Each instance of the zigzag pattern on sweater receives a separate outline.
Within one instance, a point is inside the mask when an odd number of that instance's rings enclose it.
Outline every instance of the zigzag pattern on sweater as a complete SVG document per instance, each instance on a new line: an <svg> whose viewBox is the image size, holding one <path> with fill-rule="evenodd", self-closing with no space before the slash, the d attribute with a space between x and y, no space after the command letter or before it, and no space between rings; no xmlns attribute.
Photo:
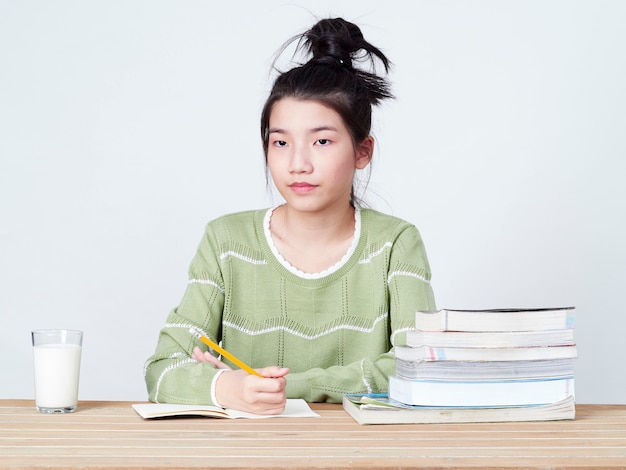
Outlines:
<svg viewBox="0 0 626 470"><path fill-rule="evenodd" d="M377 257L378 256L383 253L386 248L390 248L394 245L391 242L387 241L381 247L364 258L359 260L359 264L366 264L371 262L373 258Z"/></svg>
<svg viewBox="0 0 626 470"><path fill-rule="evenodd" d="M235 321L230 321L224 320L223 325L234 329L250 336L256 336L281 331L308 340L314 340L327 335L343 330L355 331L365 333L372 333L379 323L387 319L389 315L387 311L375 318L373 322L355 317L343 317L316 328L306 327L289 319L279 318L273 319L269 325L260 326L256 323L247 319L240 318Z"/></svg>
<svg viewBox="0 0 626 470"><path fill-rule="evenodd" d="M194 279L189 279L188 284L199 284L208 285L212 286L216 288L224 295L225 291L219 284L212 280L206 279L192 278Z"/></svg>
<svg viewBox="0 0 626 470"><path fill-rule="evenodd" d="M406 276L415 278L419 280L428 284L430 284L430 280L423 275L421 274L409 271L394 271L390 273L390 274L387 281L389 285L390 284L393 278L397 276Z"/></svg>
<svg viewBox="0 0 626 470"><path fill-rule="evenodd" d="M389 316L388 312L384 312L377 316L372 323L361 318L354 318L354 323L346 322L347 318L341 318L322 326L318 328L304 328L296 322L280 318L275 320L270 324L259 328L257 323L244 319L239 322L227 321L223 321L223 325L234 329L250 336L257 336L274 332L281 331L311 341L324 336L343 330L355 331L365 333L371 333L381 321L386 320ZM190 328L196 329L206 336L209 334L197 326L187 322L183 323L166 323L164 328L171 328L188 330ZM396 345L395 338L400 334L409 331L412 327L404 327L396 330L392 331L390 338L392 346Z"/></svg>
<svg viewBox="0 0 626 470"><path fill-rule="evenodd" d="M220 259L223 260L228 257L234 257L249 263L257 265L263 265L267 264L267 261L263 259L255 259L241 254L233 250L229 250L220 254Z"/></svg>

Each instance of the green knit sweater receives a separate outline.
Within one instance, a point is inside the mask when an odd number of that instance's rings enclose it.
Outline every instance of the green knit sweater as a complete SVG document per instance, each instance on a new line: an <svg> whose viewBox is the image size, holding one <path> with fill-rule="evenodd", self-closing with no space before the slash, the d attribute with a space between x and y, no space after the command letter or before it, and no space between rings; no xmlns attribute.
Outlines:
<svg viewBox="0 0 626 470"><path fill-rule="evenodd" d="M403 342L403 333L414 325L415 311L435 309L428 262L419 232L414 226L398 218L367 209L356 211L355 235L352 247L340 262L322 273L310 274L300 272L286 262L272 244L269 228L270 210L249 211L224 216L209 223L190 267L188 286L180 305L170 313L160 334L155 354L146 361L145 375L150 401L211 405L211 383L216 370L211 364L198 362L190 357L194 346L206 347L189 333L189 327L194 327L254 368L274 365L291 368L287 377L287 396L314 402L340 402L344 393L385 392L388 386L388 376L394 373L392 346Z"/></svg>

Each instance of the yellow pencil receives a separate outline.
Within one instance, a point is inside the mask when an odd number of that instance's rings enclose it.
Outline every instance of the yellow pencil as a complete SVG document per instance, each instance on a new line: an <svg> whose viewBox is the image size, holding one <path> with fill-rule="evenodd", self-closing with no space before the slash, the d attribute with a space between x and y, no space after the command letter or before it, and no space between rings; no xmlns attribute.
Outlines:
<svg viewBox="0 0 626 470"><path fill-rule="evenodd" d="M251 374L264 378L262 375L240 360L211 340L197 331L195 328L190 328L189 331L190 333L211 348L230 360L242 369Z"/></svg>

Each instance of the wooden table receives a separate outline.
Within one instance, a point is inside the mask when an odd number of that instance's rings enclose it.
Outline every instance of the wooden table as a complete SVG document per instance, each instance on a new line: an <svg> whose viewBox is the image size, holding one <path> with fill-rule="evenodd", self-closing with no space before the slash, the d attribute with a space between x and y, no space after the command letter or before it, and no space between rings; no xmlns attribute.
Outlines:
<svg viewBox="0 0 626 470"><path fill-rule="evenodd" d="M0 400L0 469L79 468L83 469L230 468L348 469L471 468L532 468L553 469L626 468L626 405L577 405L577 419L573 421L483 424L395 425L363 426L356 424L339 405L317 404L312 405L322 418L286 418L259 420L224 420L205 418L189 418L145 421L132 410L129 402L80 402L76 413L64 415L44 415L36 412L32 400Z"/></svg>

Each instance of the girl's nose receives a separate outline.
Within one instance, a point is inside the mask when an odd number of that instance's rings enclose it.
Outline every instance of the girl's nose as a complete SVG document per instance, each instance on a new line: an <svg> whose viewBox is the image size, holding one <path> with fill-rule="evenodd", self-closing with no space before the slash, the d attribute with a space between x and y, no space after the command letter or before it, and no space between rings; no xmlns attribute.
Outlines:
<svg viewBox="0 0 626 470"><path fill-rule="evenodd" d="M295 148L293 151L291 156L289 169L290 173L298 174L301 173L310 173L312 170L312 163L309 154L306 149L300 148Z"/></svg>

